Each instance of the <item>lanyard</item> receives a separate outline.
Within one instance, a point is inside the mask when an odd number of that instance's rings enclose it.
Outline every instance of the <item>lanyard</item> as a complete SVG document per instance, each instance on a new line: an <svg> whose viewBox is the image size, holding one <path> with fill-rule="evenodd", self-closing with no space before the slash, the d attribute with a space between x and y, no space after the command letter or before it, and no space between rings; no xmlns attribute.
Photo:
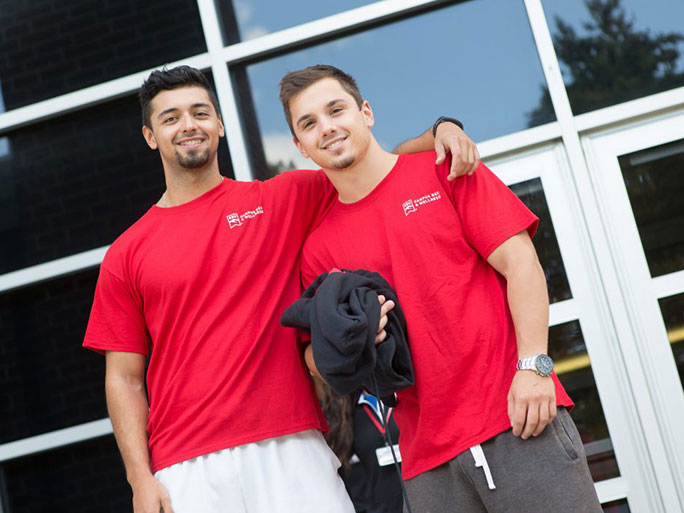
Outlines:
<svg viewBox="0 0 684 513"><path fill-rule="evenodd" d="M393 408L387 408L386 418L384 419L384 423L381 423L382 421L368 405L364 404L364 410L379 432L383 435L386 433L386 427L388 424L393 412Z"/></svg>

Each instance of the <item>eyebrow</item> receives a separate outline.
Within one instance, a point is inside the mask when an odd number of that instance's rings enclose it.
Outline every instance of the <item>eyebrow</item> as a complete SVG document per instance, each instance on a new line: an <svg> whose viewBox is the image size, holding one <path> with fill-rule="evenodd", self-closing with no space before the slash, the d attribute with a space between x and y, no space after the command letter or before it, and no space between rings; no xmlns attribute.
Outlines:
<svg viewBox="0 0 684 513"><path fill-rule="evenodd" d="M324 107L328 108L339 102L346 102L346 100L342 98L338 99L334 99L328 102ZM298 125L303 121L308 118L312 116L310 113L307 113L303 115L297 120L296 125Z"/></svg>
<svg viewBox="0 0 684 513"><path fill-rule="evenodd" d="M161 112L157 115L157 119L161 118L167 114L180 110L178 107L172 107L167 109L166 109ZM200 102L199 102L192 104L191 109L202 108L206 108L211 106L208 103Z"/></svg>

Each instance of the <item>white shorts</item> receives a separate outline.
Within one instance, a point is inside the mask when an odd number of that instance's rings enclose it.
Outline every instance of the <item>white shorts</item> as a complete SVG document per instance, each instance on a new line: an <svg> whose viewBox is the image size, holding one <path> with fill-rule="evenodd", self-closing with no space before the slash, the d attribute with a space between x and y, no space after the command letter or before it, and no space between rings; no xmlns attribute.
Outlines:
<svg viewBox="0 0 684 513"><path fill-rule="evenodd" d="M160 470L154 475L168 491L174 513L354 513L354 509L337 470L341 464L329 448L319 430L309 430L223 450L185 461Z"/></svg>

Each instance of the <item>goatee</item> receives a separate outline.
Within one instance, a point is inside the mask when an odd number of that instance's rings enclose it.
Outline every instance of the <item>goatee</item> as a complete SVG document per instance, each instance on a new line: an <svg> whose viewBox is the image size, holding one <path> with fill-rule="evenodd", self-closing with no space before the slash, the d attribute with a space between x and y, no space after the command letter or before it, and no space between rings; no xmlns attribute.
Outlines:
<svg viewBox="0 0 684 513"><path fill-rule="evenodd" d="M175 153L175 157L178 163L183 167L187 169L193 169L202 167L208 163L210 159L210 152L208 148L202 151L192 150L185 155L183 155L177 151Z"/></svg>
<svg viewBox="0 0 684 513"><path fill-rule="evenodd" d="M331 167L334 169L344 169L348 168L354 164L355 160L355 155L349 155L336 160L331 162Z"/></svg>

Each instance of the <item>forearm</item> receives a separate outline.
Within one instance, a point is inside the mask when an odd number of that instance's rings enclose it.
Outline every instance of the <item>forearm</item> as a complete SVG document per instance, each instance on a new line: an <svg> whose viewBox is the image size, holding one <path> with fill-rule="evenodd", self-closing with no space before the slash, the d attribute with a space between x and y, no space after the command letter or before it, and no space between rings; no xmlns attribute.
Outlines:
<svg viewBox="0 0 684 513"><path fill-rule="evenodd" d="M397 146L391 153L398 154L416 153L430 151L434 149L435 143L431 127L420 135L412 139L406 141Z"/></svg>
<svg viewBox="0 0 684 513"><path fill-rule="evenodd" d="M106 382L106 389L107 405L115 436L125 466L128 483L134 488L139 483L152 476L150 465L148 443L146 430L148 417L148 404L143 383L137 380L133 380L118 376L107 375Z"/></svg>
<svg viewBox="0 0 684 513"><path fill-rule="evenodd" d="M506 277L507 281L507 297L515 329L519 359L534 355L547 352L548 346L548 314L549 306L547 288L543 271L535 255L531 256L512 268Z"/></svg>

